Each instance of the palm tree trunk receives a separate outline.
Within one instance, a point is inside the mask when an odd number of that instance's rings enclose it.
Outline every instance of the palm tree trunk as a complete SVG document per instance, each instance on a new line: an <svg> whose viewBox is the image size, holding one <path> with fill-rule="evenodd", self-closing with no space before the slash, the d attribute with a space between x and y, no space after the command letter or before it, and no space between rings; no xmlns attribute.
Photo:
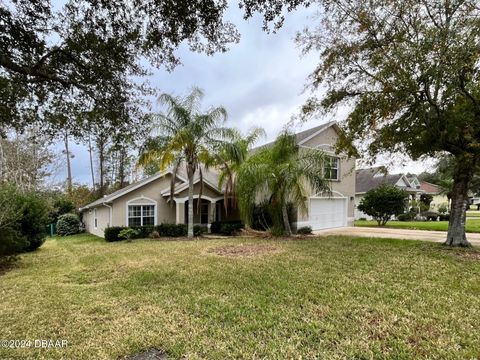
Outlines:
<svg viewBox="0 0 480 360"><path fill-rule="evenodd" d="M457 160L458 165L454 177L454 181L452 190L450 216L447 238L445 244L449 246L465 246L463 247L471 246L466 237L465 229L466 219L466 212L468 200L468 189L470 181L473 175L473 169L475 164L471 164L467 161L463 161Z"/></svg>
<svg viewBox="0 0 480 360"><path fill-rule="evenodd" d="M189 171L188 178L189 178L188 199L188 236L189 238L193 238L194 234L193 229L193 201L194 179L194 171Z"/></svg>
<svg viewBox="0 0 480 360"><path fill-rule="evenodd" d="M284 225L285 231L288 236L291 236L292 234L288 216L287 204L283 202L282 207L282 214Z"/></svg>

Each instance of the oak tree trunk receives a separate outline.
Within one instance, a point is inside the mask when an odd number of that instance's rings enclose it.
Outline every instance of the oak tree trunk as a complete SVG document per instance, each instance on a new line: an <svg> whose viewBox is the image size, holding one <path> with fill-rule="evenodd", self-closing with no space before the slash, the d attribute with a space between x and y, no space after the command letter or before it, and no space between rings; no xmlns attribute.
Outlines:
<svg viewBox="0 0 480 360"><path fill-rule="evenodd" d="M469 162L457 157L457 165L454 177L453 187L451 193L451 204L450 215L447 238L445 244L449 246L462 246L464 247L471 246L466 237L465 229L466 219L466 211L468 203L468 190L470 182L472 178L475 164Z"/></svg>

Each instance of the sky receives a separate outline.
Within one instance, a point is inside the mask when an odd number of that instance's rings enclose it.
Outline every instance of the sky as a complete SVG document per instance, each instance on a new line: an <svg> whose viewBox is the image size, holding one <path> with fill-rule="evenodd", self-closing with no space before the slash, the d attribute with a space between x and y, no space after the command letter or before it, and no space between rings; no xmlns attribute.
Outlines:
<svg viewBox="0 0 480 360"><path fill-rule="evenodd" d="M244 132L255 126L264 127L267 137L259 143L271 141L299 110L301 106L310 93L304 90L307 78L317 64L318 54L313 53L303 56L294 41L295 34L306 26L315 24L315 8L301 9L287 15L284 25L276 34L267 33L262 30L262 19L258 16L248 21L243 20L241 11L235 7L231 7L225 17L236 25L241 35L240 43L231 45L230 51L209 56L189 51L187 47L181 47L177 52L183 64L168 73L165 69L155 69L148 81L162 92L185 95L193 85L203 89L205 93L204 103L206 109L210 106L224 106L228 113L227 125L235 127ZM89 159L86 148L78 144L71 144L74 157L72 161L72 170L75 182L88 184L90 180ZM388 165L392 172L405 171L420 172L432 166L432 161L425 164L418 162L414 163L398 156L393 165L391 159L385 158L379 165ZM330 120L342 120L342 113L315 119L295 126L294 130L298 131L319 125ZM60 181L66 177L66 173L61 171L55 176ZM55 149L60 150L62 145L56 145ZM159 109L154 103L153 111Z"/></svg>

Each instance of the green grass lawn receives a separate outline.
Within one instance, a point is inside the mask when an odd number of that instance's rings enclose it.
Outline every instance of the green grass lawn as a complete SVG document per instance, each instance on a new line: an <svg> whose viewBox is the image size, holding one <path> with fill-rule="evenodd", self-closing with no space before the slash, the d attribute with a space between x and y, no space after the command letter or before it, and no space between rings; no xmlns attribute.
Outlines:
<svg viewBox="0 0 480 360"><path fill-rule="evenodd" d="M390 228L422 230L448 231L448 221L389 221L385 227ZM466 232L475 233L480 233L480 219L467 219L466 228ZM378 225L376 221L364 220L355 220L355 226L368 227L377 227Z"/></svg>
<svg viewBox="0 0 480 360"><path fill-rule="evenodd" d="M0 313L1 339L66 339L69 347L62 349L0 349L0 359L42 358L49 359L115 359L150 348L164 349L173 358L185 357L190 359L261 358L354 359L381 358L402 359L421 358L466 359L479 357L480 351L480 250L448 250L438 244L415 241L335 237L301 240L271 240L241 239L182 241L137 240L130 243L108 243L88 235L49 240L36 252L24 255L16 267L0 276L1 309Z"/></svg>
<svg viewBox="0 0 480 360"><path fill-rule="evenodd" d="M480 217L480 211L474 210L469 210L466 212L467 216L468 217Z"/></svg>

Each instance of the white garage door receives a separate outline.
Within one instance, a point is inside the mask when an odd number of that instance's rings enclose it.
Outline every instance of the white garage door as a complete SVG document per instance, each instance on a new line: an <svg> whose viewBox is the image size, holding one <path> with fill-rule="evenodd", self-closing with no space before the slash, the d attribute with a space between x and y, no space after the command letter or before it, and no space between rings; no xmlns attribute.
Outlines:
<svg viewBox="0 0 480 360"><path fill-rule="evenodd" d="M309 223L313 230L325 229L328 228L343 227L347 225L347 215L346 208L347 198L311 198L310 200Z"/></svg>

